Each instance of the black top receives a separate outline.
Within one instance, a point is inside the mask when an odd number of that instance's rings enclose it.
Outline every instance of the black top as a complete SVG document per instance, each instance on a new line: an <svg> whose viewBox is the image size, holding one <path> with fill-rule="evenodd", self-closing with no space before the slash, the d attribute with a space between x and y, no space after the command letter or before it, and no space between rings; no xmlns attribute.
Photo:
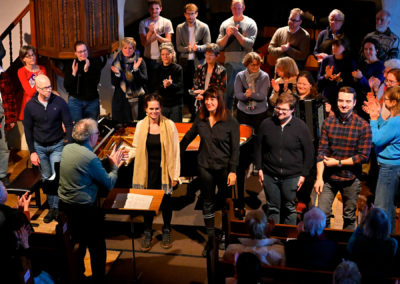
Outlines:
<svg viewBox="0 0 400 284"><path fill-rule="evenodd" d="M65 76L64 81L64 86L68 93L72 96L78 99L86 101L93 100L100 97L99 96L97 89L100 79L101 71L107 61L101 57L99 58L89 58L90 65L88 71L84 72L85 61L78 61L78 70L76 76L72 76L72 61L65 62L64 73Z"/></svg>
<svg viewBox="0 0 400 284"><path fill-rule="evenodd" d="M147 153L148 157L148 188L153 189L160 189L161 187L161 151L161 147L160 134L151 134L149 133L147 137L146 144Z"/></svg>
<svg viewBox="0 0 400 284"><path fill-rule="evenodd" d="M260 126L258 133L255 153L256 167L263 170L263 172L272 176L289 178L299 176L307 176L314 162L314 152L311 135L308 127L301 119L294 117L282 128L278 119L275 117L265 119Z"/></svg>
<svg viewBox="0 0 400 284"><path fill-rule="evenodd" d="M240 137L239 125L235 118L228 114L228 118L224 121L219 121L211 128L208 118L206 120L202 120L197 116L190 130L185 135L180 144L181 150L181 154L183 154L186 148L197 135L200 135L201 140L199 149L198 160L198 165L204 168L216 170L227 169L231 172L236 172L236 168L238 164Z"/></svg>
<svg viewBox="0 0 400 284"><path fill-rule="evenodd" d="M180 105L182 104L183 88L183 73L182 68L179 64L172 63L167 66L160 64L154 72L152 83L149 87L150 90L158 92L162 96L163 102L163 106L170 107ZM168 79L171 75L172 83L168 88L164 88L163 84L163 80Z"/></svg>

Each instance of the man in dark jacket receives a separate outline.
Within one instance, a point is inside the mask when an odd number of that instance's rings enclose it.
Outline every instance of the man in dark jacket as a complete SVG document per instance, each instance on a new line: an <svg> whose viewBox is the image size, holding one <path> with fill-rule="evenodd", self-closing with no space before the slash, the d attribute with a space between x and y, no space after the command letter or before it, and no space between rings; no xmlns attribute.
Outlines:
<svg viewBox="0 0 400 284"><path fill-rule="evenodd" d="M71 115L73 121L76 122L84 118L92 118L97 120L99 113L99 94L97 90L97 87L99 83L102 69L106 62L103 58L88 58L88 50L86 44L81 41L77 41L74 46L76 58L71 64L66 64L64 71L65 76L64 81L64 86L69 94L68 104Z"/></svg>
<svg viewBox="0 0 400 284"><path fill-rule="evenodd" d="M24 112L24 119L23 123L27 143L30 153L30 157L32 164L39 167L42 175L42 180L48 180L55 174L54 165L56 162L60 162L61 158L61 154L64 146L64 133L62 124L64 124L66 130L68 141L71 142L72 122L66 102L60 97L52 93L52 88L51 83L48 77L44 75L39 75L36 79L36 86L37 92L33 98L27 103ZM50 209L48 213L44 218L44 222L49 223L58 216L58 201L57 192L47 192L47 197Z"/></svg>
<svg viewBox="0 0 400 284"><path fill-rule="evenodd" d="M305 123L292 115L296 104L296 98L290 94L282 94L278 100L275 109L275 115L271 118L265 119L260 126L258 133L255 158L256 158L256 168L259 169L259 180L264 189L267 200L267 217L273 219L275 223L296 224L296 193L301 187L313 164L313 154L314 152L311 135L309 129Z"/></svg>

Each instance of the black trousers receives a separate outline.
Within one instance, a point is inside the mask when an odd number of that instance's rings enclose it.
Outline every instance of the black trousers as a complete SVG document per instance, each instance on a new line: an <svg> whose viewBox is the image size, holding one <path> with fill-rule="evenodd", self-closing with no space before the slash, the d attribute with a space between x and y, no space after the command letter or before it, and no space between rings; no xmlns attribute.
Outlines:
<svg viewBox="0 0 400 284"><path fill-rule="evenodd" d="M91 261L91 267L93 275L93 283L100 283L104 282L105 275L106 255L106 246L103 228L104 228L104 214L101 208L89 205L71 204L66 203L60 200L59 203L59 210L67 216L71 234L72 240L79 243L79 272L83 275L84 269L84 258L87 247L89 250Z"/></svg>

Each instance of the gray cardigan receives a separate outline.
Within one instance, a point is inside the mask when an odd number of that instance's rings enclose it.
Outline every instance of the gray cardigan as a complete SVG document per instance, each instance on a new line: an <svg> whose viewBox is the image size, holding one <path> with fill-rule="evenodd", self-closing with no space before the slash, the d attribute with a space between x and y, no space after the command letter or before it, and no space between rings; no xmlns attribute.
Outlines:
<svg viewBox="0 0 400 284"><path fill-rule="evenodd" d="M194 32L195 40L197 43L197 50L195 53L195 66L204 63L204 55L207 44L211 43L211 38L210 31L208 25L196 19L194 26ZM184 58L187 59L189 54L187 47L189 43L189 34L188 25L186 21L178 25L176 29L176 43L177 49L180 54L180 58ZM203 55L199 59L199 54Z"/></svg>

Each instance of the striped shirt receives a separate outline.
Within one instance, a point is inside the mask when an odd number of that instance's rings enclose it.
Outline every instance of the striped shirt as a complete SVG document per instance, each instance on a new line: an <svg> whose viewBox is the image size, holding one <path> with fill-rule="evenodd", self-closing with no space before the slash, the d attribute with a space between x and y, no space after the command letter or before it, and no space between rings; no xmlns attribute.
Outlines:
<svg viewBox="0 0 400 284"><path fill-rule="evenodd" d="M368 123L357 115L353 113L350 116L343 120L340 116L331 116L325 119L323 126L321 139L318 150L317 162L323 161L324 156L330 157L339 160L343 160L351 157L353 159L354 165L350 166L335 167L325 167L324 172L324 179L327 178L334 181L345 181L352 180L361 175L361 164L367 162L369 157L372 143L372 138L371 129Z"/></svg>

